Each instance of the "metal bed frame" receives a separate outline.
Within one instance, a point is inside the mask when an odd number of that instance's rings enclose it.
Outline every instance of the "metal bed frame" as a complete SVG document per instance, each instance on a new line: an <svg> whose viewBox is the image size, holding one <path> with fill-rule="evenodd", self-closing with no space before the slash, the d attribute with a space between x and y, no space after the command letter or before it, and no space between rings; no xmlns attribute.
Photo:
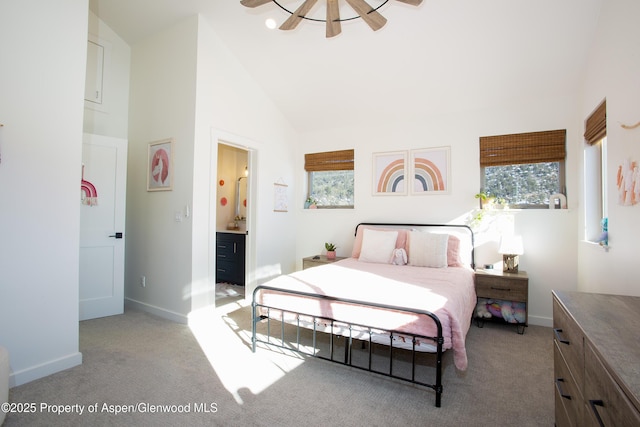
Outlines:
<svg viewBox="0 0 640 427"><path fill-rule="evenodd" d="M442 362L444 341L441 322L435 314L428 311L375 303L370 303L337 297L278 288L266 285L260 285L254 289L252 299L252 350L255 354L257 343L289 350L326 360L431 388L435 391L435 407L441 407L442 383ZM364 307L381 308L430 317L436 325L437 336L425 336L390 330L383 330L366 325L362 325L331 318L324 317L267 306L257 302L257 293L266 290L315 298L321 300L352 304ZM417 338L433 341L436 347L435 384L422 381L416 378L416 353L423 353L415 349ZM394 349L393 340L395 336L411 337L411 377L397 375L394 371ZM382 333L389 336L389 364L387 373L372 368L372 335ZM354 329L360 331L368 331L368 366L360 366L353 363L353 338L352 333ZM465 225L377 223L361 223L356 226L356 235L359 225L406 227L437 227L464 228L469 231L471 238L471 267L475 267L474 254L474 238L472 229ZM317 330L317 325L322 322L330 324L328 357L317 352L317 334L327 332ZM300 328L310 329L301 325L301 317L313 319L312 340L312 351L307 351L301 347ZM296 335L295 343L286 343L285 338L285 322L285 313L294 315ZM280 337L274 340L271 336L271 310L281 313L279 319L274 319L280 322ZM335 339L345 338L343 360L334 358ZM266 339L261 339L258 335L257 330L258 322L266 321ZM260 309L266 310L267 315L260 315ZM366 342L361 339L363 349ZM334 328L337 323L340 327Z"/></svg>

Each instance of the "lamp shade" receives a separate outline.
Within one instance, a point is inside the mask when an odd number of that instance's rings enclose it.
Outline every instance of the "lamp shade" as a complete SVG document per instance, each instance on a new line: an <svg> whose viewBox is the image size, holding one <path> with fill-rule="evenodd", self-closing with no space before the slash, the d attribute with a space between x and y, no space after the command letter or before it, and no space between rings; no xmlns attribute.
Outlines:
<svg viewBox="0 0 640 427"><path fill-rule="evenodd" d="M523 248L523 244L522 237L518 235L508 235L501 238L500 246L498 252L501 254L517 255L521 255L524 253Z"/></svg>
<svg viewBox="0 0 640 427"><path fill-rule="evenodd" d="M507 235L502 237L498 252L503 254L503 271L507 273L518 273L519 259L519 255L523 255L523 245L521 236Z"/></svg>

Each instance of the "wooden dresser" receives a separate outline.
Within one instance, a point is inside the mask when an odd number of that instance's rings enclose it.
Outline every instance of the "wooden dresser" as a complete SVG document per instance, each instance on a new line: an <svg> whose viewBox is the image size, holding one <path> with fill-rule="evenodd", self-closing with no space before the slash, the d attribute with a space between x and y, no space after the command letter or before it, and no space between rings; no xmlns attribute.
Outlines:
<svg viewBox="0 0 640 427"><path fill-rule="evenodd" d="M640 297L571 292L553 291L554 365L555 389L555 426L640 426Z"/></svg>

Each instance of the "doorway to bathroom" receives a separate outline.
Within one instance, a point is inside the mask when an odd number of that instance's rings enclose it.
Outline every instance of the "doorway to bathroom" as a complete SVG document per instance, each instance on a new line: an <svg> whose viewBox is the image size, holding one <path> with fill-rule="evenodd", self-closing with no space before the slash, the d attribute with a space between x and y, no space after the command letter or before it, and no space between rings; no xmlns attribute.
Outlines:
<svg viewBox="0 0 640 427"><path fill-rule="evenodd" d="M219 142L217 155L216 196L216 207L215 211L216 223L215 263L216 267L216 305L223 300L226 304L229 300L244 299L247 273L247 247L249 230L248 221L250 154L249 150L230 144Z"/></svg>

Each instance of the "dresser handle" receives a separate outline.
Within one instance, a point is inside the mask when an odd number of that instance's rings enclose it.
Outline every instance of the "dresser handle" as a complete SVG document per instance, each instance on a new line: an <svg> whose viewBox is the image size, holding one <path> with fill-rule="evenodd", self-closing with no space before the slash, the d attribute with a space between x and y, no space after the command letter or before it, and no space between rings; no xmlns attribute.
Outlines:
<svg viewBox="0 0 640 427"><path fill-rule="evenodd" d="M605 407L604 406L604 402L601 400L589 400L589 403L594 414L595 415L600 426L603 427L605 426L599 413L596 407L597 406Z"/></svg>
<svg viewBox="0 0 640 427"><path fill-rule="evenodd" d="M572 399L571 395L565 394L563 391L560 383L563 383L565 379L561 378L557 378L556 381L556 386L558 390L560 395L564 398L570 400Z"/></svg>
<svg viewBox="0 0 640 427"><path fill-rule="evenodd" d="M560 335L561 331L562 332L564 331L560 328L554 328L553 330L557 340L561 343L569 345L570 343L570 341L565 339L562 339Z"/></svg>

